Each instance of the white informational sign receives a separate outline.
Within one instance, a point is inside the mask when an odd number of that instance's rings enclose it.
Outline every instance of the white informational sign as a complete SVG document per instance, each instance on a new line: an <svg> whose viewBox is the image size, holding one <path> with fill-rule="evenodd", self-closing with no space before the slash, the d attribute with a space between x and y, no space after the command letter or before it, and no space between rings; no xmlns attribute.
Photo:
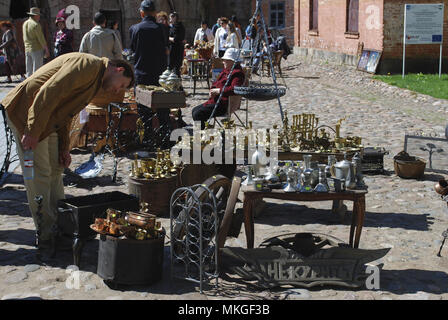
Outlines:
<svg viewBox="0 0 448 320"><path fill-rule="evenodd" d="M441 77L442 61L443 26L444 24L444 3L438 4L405 4L404 13L404 25L403 48L403 59L402 76L404 79L405 72L406 45L417 44L440 44L439 73L439 78Z"/></svg>
<svg viewBox="0 0 448 320"><path fill-rule="evenodd" d="M405 30L406 44L441 44L443 40L444 5L445 4L405 4Z"/></svg>

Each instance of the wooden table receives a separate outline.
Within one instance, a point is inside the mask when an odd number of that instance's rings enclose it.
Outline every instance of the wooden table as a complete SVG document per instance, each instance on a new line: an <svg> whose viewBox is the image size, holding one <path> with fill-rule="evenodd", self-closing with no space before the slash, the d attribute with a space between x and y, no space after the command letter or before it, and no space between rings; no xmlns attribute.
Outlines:
<svg viewBox="0 0 448 320"><path fill-rule="evenodd" d="M365 196L368 192L365 190L349 190L342 192L314 193L301 193L297 192L293 193L287 193L282 190L275 190L263 192L254 190L252 186L248 187L242 187L242 191L244 192L244 202L243 206L244 214L244 221L247 243L247 248L254 248L254 219L253 210L255 202L262 199L267 198L291 201L342 201L344 200L353 201L353 209L352 220L350 230L349 243L353 248L358 248L364 220L365 212Z"/></svg>

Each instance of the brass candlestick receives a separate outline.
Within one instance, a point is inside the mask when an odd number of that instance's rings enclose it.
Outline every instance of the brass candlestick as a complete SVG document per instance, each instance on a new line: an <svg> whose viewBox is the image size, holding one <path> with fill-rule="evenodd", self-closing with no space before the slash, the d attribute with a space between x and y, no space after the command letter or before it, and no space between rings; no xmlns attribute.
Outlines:
<svg viewBox="0 0 448 320"><path fill-rule="evenodd" d="M137 131L137 135L138 133L140 144L141 142L142 144L145 133L143 120L140 118L138 118L136 122Z"/></svg>

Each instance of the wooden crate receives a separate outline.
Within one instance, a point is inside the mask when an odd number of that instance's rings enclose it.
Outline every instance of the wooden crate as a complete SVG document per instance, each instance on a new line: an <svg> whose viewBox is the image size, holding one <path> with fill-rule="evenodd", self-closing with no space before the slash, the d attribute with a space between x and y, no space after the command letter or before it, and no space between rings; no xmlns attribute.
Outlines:
<svg viewBox="0 0 448 320"><path fill-rule="evenodd" d="M140 87L136 87L136 102L150 108L158 109L163 108L181 108L186 107L186 99L184 91L170 92L156 91L144 89Z"/></svg>
<svg viewBox="0 0 448 320"><path fill-rule="evenodd" d="M169 217L170 211L170 200L172 193L178 188L178 176L171 176L173 177L162 179L144 179L129 177L128 186L129 194L136 196L140 202L144 202L149 203L151 213L161 217Z"/></svg>

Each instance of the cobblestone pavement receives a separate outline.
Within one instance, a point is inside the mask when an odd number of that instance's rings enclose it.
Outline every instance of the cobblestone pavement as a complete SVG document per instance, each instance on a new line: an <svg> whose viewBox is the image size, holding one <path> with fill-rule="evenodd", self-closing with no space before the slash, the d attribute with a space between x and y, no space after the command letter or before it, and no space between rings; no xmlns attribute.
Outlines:
<svg viewBox="0 0 448 320"><path fill-rule="evenodd" d="M323 287L291 290L283 289L257 291L229 279L221 281L219 289L207 288L204 295L199 294L197 287L192 283L169 279L169 244L166 242L164 275L162 281L150 287L137 287L113 288L106 285L96 273L98 240L90 241L85 248L79 289L69 289L67 280L70 272L65 269L72 263L70 252L59 252L55 259L48 259L41 263L36 260L33 245L34 227L26 207L26 198L19 169L11 176L0 191L0 298L55 299L290 299L352 299L372 300L421 299L435 300L448 298L448 248L443 249L442 257L436 257L442 239L441 234L448 226L447 208L433 189L434 184L447 174L427 172L423 180L403 180L393 173L393 156L403 149L404 133L418 130L433 131L443 135L448 109L448 101L437 99L396 88L372 79L370 74L358 72L353 68L309 61L290 56L283 66L288 92L282 99L283 108L290 114L315 113L320 119L320 123L334 126L338 119L345 117L341 131L342 135L360 135L365 146L382 146L391 152L385 156L385 164L388 174L365 177L370 189L366 199L366 216L360 244L363 249L391 248L390 252L379 262L384 264L380 277L380 290L368 290L364 288L356 290L333 287ZM351 218L351 204L347 203L349 210L343 222L330 212L331 202L298 203L267 200L264 209L255 217L255 247L270 236L293 232L313 231L327 233L347 241ZM111 183L112 159L106 156L104 171L93 181L80 181L68 174L65 178L67 197L119 190L127 193L126 177L129 171L129 160L123 158L119 163L118 183ZM277 101L251 102L249 116L255 127L270 127L281 122ZM187 98L192 107L204 102L207 89L201 88L197 96ZM245 246L244 227L237 238L228 238L226 246ZM71 171L89 159L89 154L74 154ZM187 108L185 121L190 122L191 110ZM169 220L164 218L162 222L165 228L169 229ZM183 84L188 92L192 90L188 81Z"/></svg>

